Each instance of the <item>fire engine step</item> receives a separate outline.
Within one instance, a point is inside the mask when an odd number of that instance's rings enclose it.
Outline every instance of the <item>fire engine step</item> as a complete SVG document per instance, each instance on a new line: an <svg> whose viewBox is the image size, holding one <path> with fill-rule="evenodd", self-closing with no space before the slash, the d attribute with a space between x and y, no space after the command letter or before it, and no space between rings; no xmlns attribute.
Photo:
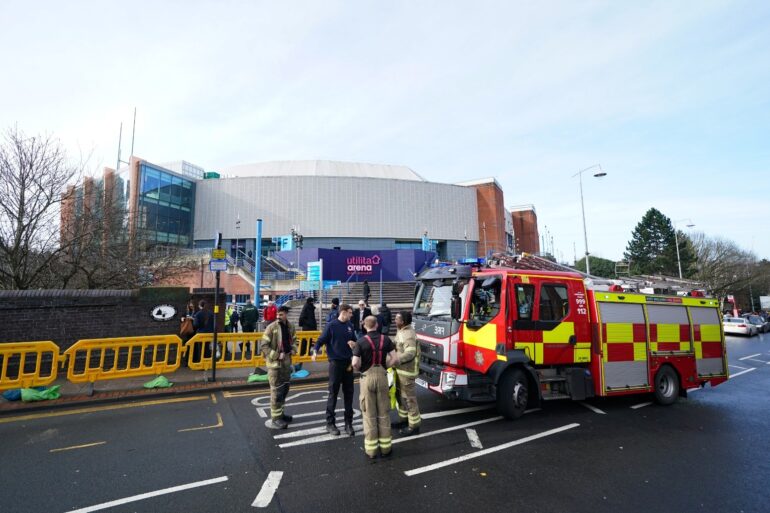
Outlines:
<svg viewBox="0 0 770 513"><path fill-rule="evenodd" d="M569 399L573 398L571 396L567 394L557 393L545 393L542 395L542 399L546 401L550 400L565 399Z"/></svg>

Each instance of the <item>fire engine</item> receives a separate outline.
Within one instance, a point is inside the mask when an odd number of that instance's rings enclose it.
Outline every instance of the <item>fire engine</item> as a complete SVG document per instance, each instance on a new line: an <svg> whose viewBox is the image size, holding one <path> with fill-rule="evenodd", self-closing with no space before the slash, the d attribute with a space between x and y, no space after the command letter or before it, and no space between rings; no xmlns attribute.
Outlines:
<svg viewBox="0 0 770 513"><path fill-rule="evenodd" d="M686 395L688 389L719 384L728 379L725 345L718 300L705 297L683 297L632 293L619 290L593 290L580 273L466 265L450 265L427 269L417 277L413 320L421 350L419 385L448 398L476 402L496 402L501 415L512 419L550 399L583 400L587 398L652 393L658 403L667 405Z"/></svg>

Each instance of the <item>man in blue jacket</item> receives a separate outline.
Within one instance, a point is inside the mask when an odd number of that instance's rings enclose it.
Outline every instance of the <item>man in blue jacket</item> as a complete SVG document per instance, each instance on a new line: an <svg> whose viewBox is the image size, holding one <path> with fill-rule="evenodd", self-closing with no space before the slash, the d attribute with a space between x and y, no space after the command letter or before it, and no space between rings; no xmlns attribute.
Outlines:
<svg viewBox="0 0 770 513"><path fill-rule="evenodd" d="M346 303L339 307L339 316L327 325L321 335L317 340L312 353L312 360L315 361L317 353L325 344L329 363L329 391L326 409L327 431L337 437L340 433L335 423L335 412L338 395L341 385L344 396L344 430L348 436L354 436L354 430L352 426L353 414L352 404L354 391L352 361L352 351L348 342L355 342L356 338L350 319L352 315L352 307Z"/></svg>

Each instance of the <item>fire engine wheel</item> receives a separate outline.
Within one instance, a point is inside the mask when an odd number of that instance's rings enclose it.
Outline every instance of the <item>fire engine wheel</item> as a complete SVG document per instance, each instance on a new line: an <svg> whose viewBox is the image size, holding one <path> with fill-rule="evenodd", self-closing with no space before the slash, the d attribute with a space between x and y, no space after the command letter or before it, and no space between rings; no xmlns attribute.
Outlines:
<svg viewBox="0 0 770 513"><path fill-rule="evenodd" d="M498 385L497 408L500 414L509 419L515 419L523 415L527 407L528 401L528 381L523 371L519 369L509 369L502 377Z"/></svg>
<svg viewBox="0 0 770 513"><path fill-rule="evenodd" d="M657 403L663 405L669 405L675 402L679 394L679 380L677 375L671 367L667 365L660 368L655 377L655 387L654 396Z"/></svg>

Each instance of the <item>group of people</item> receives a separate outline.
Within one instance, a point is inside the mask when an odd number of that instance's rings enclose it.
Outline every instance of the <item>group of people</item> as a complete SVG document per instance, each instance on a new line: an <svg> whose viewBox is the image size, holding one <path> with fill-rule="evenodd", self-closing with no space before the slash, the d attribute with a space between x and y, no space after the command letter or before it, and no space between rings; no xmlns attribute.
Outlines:
<svg viewBox="0 0 770 513"><path fill-rule="evenodd" d="M340 431L336 424L336 404L341 388L344 401L344 433L349 436L354 436L353 415L354 372L361 372L359 401L363 419L364 447L367 458L391 455L392 428L399 428L402 437L419 433L421 419L416 397L415 382L419 368L420 350L412 324L411 311L402 311L395 315L396 333L395 342L391 340L378 319L367 307L365 301L361 301L356 313L351 305L335 303L326 326L312 349L312 360L316 360L318 352L325 346L329 367L329 392L326 408L326 429L331 435L340 436ZM282 306L278 311L278 319L265 328L260 349L265 359L271 392L271 428L284 430L293 419L283 411L290 385L292 355L297 354L297 342L295 328L288 320L288 307ZM392 367L396 389L398 421L390 422L391 408L387 372Z"/></svg>

